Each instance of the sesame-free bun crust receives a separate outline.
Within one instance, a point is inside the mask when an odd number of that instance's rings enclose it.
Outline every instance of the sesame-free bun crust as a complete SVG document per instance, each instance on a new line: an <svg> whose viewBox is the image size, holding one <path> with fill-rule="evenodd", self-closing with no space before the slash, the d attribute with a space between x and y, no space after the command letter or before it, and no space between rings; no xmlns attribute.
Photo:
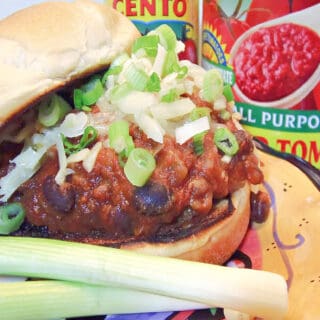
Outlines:
<svg viewBox="0 0 320 320"><path fill-rule="evenodd" d="M117 54L129 49L132 43L140 34L131 21L109 6L92 2L88 0L77 0L71 3L65 2L47 2L32 6L17 12L0 21L0 90L1 94L0 105L0 127L14 116L45 95L79 78L107 67Z"/></svg>
<svg viewBox="0 0 320 320"><path fill-rule="evenodd" d="M174 257L189 260L198 261L216 264L223 264L237 250L247 231L250 218L250 191L249 184L245 186L233 193L231 198L234 208L231 215L212 225L195 232L188 236L181 239L162 243L160 242L134 242L122 245L121 248L143 253L162 256Z"/></svg>

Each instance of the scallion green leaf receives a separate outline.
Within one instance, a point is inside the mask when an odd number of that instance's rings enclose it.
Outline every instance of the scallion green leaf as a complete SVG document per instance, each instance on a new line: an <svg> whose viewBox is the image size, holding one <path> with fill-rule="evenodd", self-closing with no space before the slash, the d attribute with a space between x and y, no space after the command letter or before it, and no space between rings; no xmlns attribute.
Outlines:
<svg viewBox="0 0 320 320"><path fill-rule="evenodd" d="M132 150L124 167L124 171L127 178L133 185L138 186L142 186L146 183L153 172L156 166L155 158L153 156L148 150L141 148L136 148Z"/></svg>
<svg viewBox="0 0 320 320"><path fill-rule="evenodd" d="M0 208L0 235L7 235L19 229L24 220L25 216L25 212L24 209L20 203L8 203L10 204L2 205Z"/></svg>
<svg viewBox="0 0 320 320"><path fill-rule="evenodd" d="M96 129L92 126L88 126L84 131L84 132L79 142L75 144L71 142L62 134L62 138L66 154L69 155L73 153L75 153L85 148L89 145L96 140L98 134Z"/></svg>

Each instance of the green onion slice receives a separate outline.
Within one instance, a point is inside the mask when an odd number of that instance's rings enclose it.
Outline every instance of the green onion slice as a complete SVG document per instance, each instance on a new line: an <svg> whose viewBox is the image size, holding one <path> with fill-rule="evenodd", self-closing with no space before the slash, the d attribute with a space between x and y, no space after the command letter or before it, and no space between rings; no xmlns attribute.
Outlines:
<svg viewBox="0 0 320 320"><path fill-rule="evenodd" d="M148 80L146 87L146 91L151 92L159 92L161 88L161 82L160 78L157 73L153 72Z"/></svg>
<svg viewBox="0 0 320 320"><path fill-rule="evenodd" d="M196 155L202 155L204 151L204 138L207 132L208 131L204 131L204 132L197 134L193 137L193 148Z"/></svg>
<svg viewBox="0 0 320 320"><path fill-rule="evenodd" d="M210 118L211 109L207 107L197 107L193 109L190 114L190 120L193 121L203 117L206 116L209 118Z"/></svg>
<svg viewBox="0 0 320 320"><path fill-rule="evenodd" d="M234 96L232 91L232 87L228 84L224 86L223 90L223 94L225 97L228 103L229 102L234 101Z"/></svg>
<svg viewBox="0 0 320 320"><path fill-rule="evenodd" d="M24 220L25 216L25 212L21 204L19 203L9 203L11 204L7 204L0 207L0 234L3 235L7 235L19 229Z"/></svg>
<svg viewBox="0 0 320 320"><path fill-rule="evenodd" d="M136 148L132 150L124 167L124 171L127 178L133 185L138 186L142 186L146 183L153 172L156 166L156 162L154 157L148 150L141 148Z"/></svg>
<svg viewBox="0 0 320 320"><path fill-rule="evenodd" d="M102 95L104 91L103 85L101 80L99 76L93 76L89 81L89 82L79 88L74 90L74 104L76 108L84 111L88 111L92 110L88 107L90 106L97 102L98 100Z"/></svg>
<svg viewBox="0 0 320 320"><path fill-rule="evenodd" d="M206 72L204 76L203 85L203 97L205 101L212 102L219 98L223 93L224 86L222 77L219 71L215 69L211 69Z"/></svg>
<svg viewBox="0 0 320 320"><path fill-rule="evenodd" d="M96 129L92 126L88 126L84 131L84 133L79 142L80 143L75 144L71 142L62 134L61 133L66 155L69 155L73 153L75 153L85 148L94 141L96 140L98 134Z"/></svg>
<svg viewBox="0 0 320 320"><path fill-rule="evenodd" d="M50 127L56 125L70 110L71 112L71 106L61 97L55 94L54 94L45 100L40 103L39 107L38 120L42 125L46 127Z"/></svg>
<svg viewBox="0 0 320 320"><path fill-rule="evenodd" d="M113 87L110 93L110 100L112 104L114 104L119 100L126 96L131 92L133 91L133 89L129 83L125 82L126 83L116 85Z"/></svg>
<svg viewBox="0 0 320 320"><path fill-rule="evenodd" d="M106 84L107 78L111 75L119 75L123 68L122 66L113 66L115 67L110 67L104 74L102 77L101 82L104 86Z"/></svg>
<svg viewBox="0 0 320 320"><path fill-rule="evenodd" d="M132 150L134 149L134 143L132 138L129 134L129 125L127 121L123 120L119 120L114 122L110 125L108 132L109 140L110 147L114 149L116 153L120 154L121 158L127 158Z"/></svg>
<svg viewBox="0 0 320 320"><path fill-rule="evenodd" d="M145 50L146 54L150 57L156 57L158 50L158 45L160 41L159 36L155 34L151 35L146 35L136 39L134 43L132 48L132 52L135 53L141 49Z"/></svg>
<svg viewBox="0 0 320 320"><path fill-rule="evenodd" d="M231 156L235 155L239 149L239 145L235 136L228 128L224 127L223 128L219 128L215 131L214 136L214 142L218 149L219 149L225 154Z"/></svg>
<svg viewBox="0 0 320 320"><path fill-rule="evenodd" d="M165 102L169 103L175 101L178 97L179 96L177 90L178 89L170 89L168 93L163 96L162 95L161 102Z"/></svg>
<svg viewBox="0 0 320 320"><path fill-rule="evenodd" d="M165 57L162 74L164 76L170 75L169 74L177 71L180 70L180 66L178 60L176 52L173 50L168 50Z"/></svg>
<svg viewBox="0 0 320 320"><path fill-rule="evenodd" d="M132 63L131 63L125 71L125 77L132 88L139 91L144 91L147 86L147 85L149 78L146 72L143 70L139 68Z"/></svg>
<svg viewBox="0 0 320 320"><path fill-rule="evenodd" d="M170 50L175 50L176 48L177 40L175 32L169 26L165 24L163 24L154 30L154 33L159 36L160 40L160 43L165 49Z"/></svg>

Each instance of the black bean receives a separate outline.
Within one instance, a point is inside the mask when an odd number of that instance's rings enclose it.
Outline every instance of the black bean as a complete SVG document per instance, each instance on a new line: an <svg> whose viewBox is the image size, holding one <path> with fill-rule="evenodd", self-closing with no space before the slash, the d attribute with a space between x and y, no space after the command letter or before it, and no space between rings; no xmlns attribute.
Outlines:
<svg viewBox="0 0 320 320"><path fill-rule="evenodd" d="M134 204L138 212L149 216L160 215L168 211L171 205L171 201L169 192L165 186L158 183L150 182L145 185L146 186L141 187L137 187L134 192Z"/></svg>
<svg viewBox="0 0 320 320"><path fill-rule="evenodd" d="M48 202L50 206L61 212L67 213L72 209L75 203L75 194L71 184L65 183L61 186L56 183L54 176L48 176L45 180L43 186L43 191L44 195Z"/></svg>
<svg viewBox="0 0 320 320"><path fill-rule="evenodd" d="M262 223L266 221L268 217L270 209L271 203L268 195L264 192L259 191L258 193L251 193L250 201L251 203L251 221L258 223Z"/></svg>

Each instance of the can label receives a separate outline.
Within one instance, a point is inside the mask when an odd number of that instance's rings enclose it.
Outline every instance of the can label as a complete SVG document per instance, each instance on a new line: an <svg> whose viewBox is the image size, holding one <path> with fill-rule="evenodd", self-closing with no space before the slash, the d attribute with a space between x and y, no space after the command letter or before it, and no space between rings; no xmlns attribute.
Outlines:
<svg viewBox="0 0 320 320"><path fill-rule="evenodd" d="M108 1L115 9L128 17L136 26L142 35L143 35L163 24L168 24L174 31L176 33L177 39L183 41L185 45L185 50L179 56L180 59L187 59L193 62L198 62L198 56L197 50L198 46L198 36L199 30L198 26L199 22L198 15L198 0L111 0L113 1Z"/></svg>
<svg viewBox="0 0 320 320"><path fill-rule="evenodd" d="M201 53L202 65L205 69L216 68L221 69L225 82L233 85L237 111L243 115L242 123L247 130L275 149L297 155L308 161L316 167L320 169L320 46L319 27L320 5L318 0L283 1L253 0L249 1L203 0L203 23ZM303 42L294 37L299 34Z"/></svg>

